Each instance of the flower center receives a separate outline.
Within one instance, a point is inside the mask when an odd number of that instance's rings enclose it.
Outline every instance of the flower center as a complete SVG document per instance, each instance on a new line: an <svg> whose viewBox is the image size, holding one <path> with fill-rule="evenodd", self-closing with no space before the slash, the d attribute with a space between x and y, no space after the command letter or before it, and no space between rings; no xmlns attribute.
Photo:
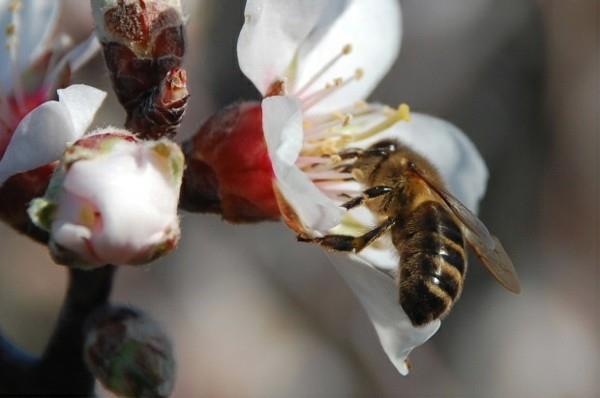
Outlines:
<svg viewBox="0 0 600 398"><path fill-rule="evenodd" d="M318 90L312 90L315 84L337 63L352 52L352 44L346 44L340 52L322 66L295 95L301 99L304 115L304 141L302 150L296 164L324 193L337 202L359 193L363 187L356 181L362 181L364 176L357 175L361 171L353 168L354 158L342 157L338 154L343 150L360 147L362 142L372 138L388 129L398 122L410 120L410 108L404 103L395 108L377 104L371 104L361 101L332 113L306 116L306 111L327 97L362 78L364 72L362 68L358 68L353 75L345 78L337 77Z"/></svg>

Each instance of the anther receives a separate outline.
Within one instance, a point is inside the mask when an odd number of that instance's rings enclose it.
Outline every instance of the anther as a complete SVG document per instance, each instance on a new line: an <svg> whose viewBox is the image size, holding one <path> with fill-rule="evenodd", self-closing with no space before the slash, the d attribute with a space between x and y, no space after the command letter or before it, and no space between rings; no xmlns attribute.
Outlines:
<svg viewBox="0 0 600 398"><path fill-rule="evenodd" d="M410 121L411 119L410 107L405 103L403 103L399 105L398 109L399 117L404 121Z"/></svg>

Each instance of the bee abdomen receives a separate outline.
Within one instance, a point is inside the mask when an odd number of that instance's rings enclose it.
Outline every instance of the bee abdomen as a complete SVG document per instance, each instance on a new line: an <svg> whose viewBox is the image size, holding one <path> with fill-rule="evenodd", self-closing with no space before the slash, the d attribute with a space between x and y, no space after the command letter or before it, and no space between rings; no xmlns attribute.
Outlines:
<svg viewBox="0 0 600 398"><path fill-rule="evenodd" d="M425 202L414 210L404 224L393 231L393 239L400 252L401 262L399 281L400 303L414 325L422 325L446 315L460 295L466 270L466 260L463 237L460 228L445 208L437 202Z"/></svg>

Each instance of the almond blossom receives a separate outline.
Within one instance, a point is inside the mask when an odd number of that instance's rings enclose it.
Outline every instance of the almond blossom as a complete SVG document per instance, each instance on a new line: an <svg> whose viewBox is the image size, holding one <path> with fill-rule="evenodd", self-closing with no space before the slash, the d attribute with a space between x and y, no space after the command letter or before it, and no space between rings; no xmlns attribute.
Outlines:
<svg viewBox="0 0 600 398"><path fill-rule="evenodd" d="M35 169L58 159L68 143L80 138L86 131L106 95L103 91L84 85L75 85L63 90L56 90L68 84L71 75L98 51L100 45L94 36L67 51L72 46L71 39L65 35L56 37L54 33L60 12L61 1L36 1L0 0L0 78L0 185L13 175Z"/></svg>
<svg viewBox="0 0 600 398"><path fill-rule="evenodd" d="M141 141L128 131L111 128L107 128L90 133L67 149L44 197L36 199L31 203L29 210L30 217L37 226L50 232L49 248L54 260L58 263L80 268L95 268L106 264L125 265L145 264L167 253L176 246L180 233L177 207L184 164L183 155L177 144L165 139L154 141Z"/></svg>
<svg viewBox="0 0 600 398"><path fill-rule="evenodd" d="M258 214L281 216L298 235L316 237L332 233L359 235L377 225L378 218L363 206L347 212L341 205L349 198L357 196L365 189L347 169L339 153L349 148L365 148L384 139L394 139L408 145L431 162L439 171L449 190L473 211L485 190L487 170L480 156L470 141L455 126L434 117L410 112L407 104L394 107L364 101L387 72L398 55L401 38L401 10L397 0L319 0L303 1L247 0L244 22L238 41L238 56L241 69L265 97L260 104L245 105L254 116L251 122L242 122L245 116L224 112L208 123L211 127L199 132L194 149L206 145L196 156L208 165L214 174L220 194L233 192L259 209ZM399 303L396 277L401 260L387 235L359 253L346 256L336 255L333 261L335 267L363 304L374 326L385 352L401 374L408 374L407 357L411 350L427 341L440 327L440 319L418 328L413 326ZM229 146L252 149L253 156L239 158L237 163L225 166L209 154L211 146L230 155L237 152L222 141L236 141ZM258 201L246 192L255 193L257 184L267 185L275 199ZM249 131L257 125L263 133L257 143L248 138L256 135ZM254 168L265 170L256 181L249 171ZM230 175L247 176L246 180L239 178L228 179ZM218 135L219 123L226 133ZM264 146L264 154L255 148ZM221 203L221 209L227 209L227 203ZM237 181L234 187L227 181Z"/></svg>

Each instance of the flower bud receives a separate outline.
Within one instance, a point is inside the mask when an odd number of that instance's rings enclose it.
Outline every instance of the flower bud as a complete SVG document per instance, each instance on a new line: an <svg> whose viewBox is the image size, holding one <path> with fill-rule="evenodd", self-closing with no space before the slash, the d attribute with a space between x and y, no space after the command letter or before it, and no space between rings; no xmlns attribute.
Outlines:
<svg viewBox="0 0 600 398"><path fill-rule="evenodd" d="M91 268L108 264L141 264L149 262L171 250L176 246L180 233L177 206L184 164L183 155L177 145L165 139L157 141L140 141L128 132L105 129L79 140L65 152L60 165L54 175L44 198L35 199L30 205L29 214L35 224L50 233L49 245L52 256L57 263L82 268Z"/></svg>
<svg viewBox="0 0 600 398"><path fill-rule="evenodd" d="M194 136L184 144L187 166L181 200L182 207L190 211L221 213L224 219L233 222L249 222L278 219L280 214L272 184L273 172L262 129L262 112L260 103L250 102L243 102L226 107L208 119Z"/></svg>
<svg viewBox="0 0 600 398"><path fill-rule="evenodd" d="M101 310L93 315L86 326L86 336L84 348L84 358L88 367L94 376L108 389L119 396L128 397L168 397L172 392L175 380L175 363L172 346L158 324L144 314L134 309L123 307L110 307Z"/></svg>
<svg viewBox="0 0 600 398"><path fill-rule="evenodd" d="M154 139L175 134L185 110L188 98L187 77L182 65L182 59L185 51L182 9L180 0L92 0L96 29L102 44L106 61L117 97L127 112L126 127L143 137Z"/></svg>

